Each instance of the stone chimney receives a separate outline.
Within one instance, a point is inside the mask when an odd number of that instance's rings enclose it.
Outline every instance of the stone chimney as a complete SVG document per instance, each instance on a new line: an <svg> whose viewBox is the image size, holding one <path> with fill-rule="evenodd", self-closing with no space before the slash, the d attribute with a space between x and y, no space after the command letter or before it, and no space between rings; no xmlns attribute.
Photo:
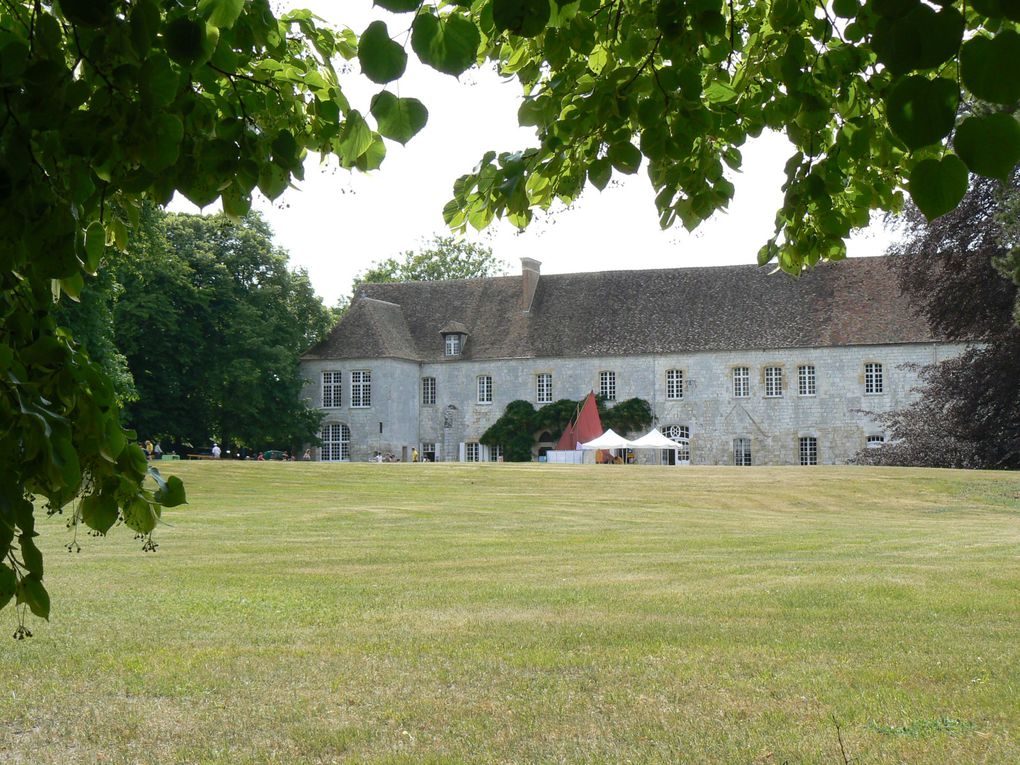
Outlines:
<svg viewBox="0 0 1020 765"><path fill-rule="evenodd" d="M531 309L539 281L541 261L525 257L521 258L522 270L522 310L525 314L529 314Z"/></svg>

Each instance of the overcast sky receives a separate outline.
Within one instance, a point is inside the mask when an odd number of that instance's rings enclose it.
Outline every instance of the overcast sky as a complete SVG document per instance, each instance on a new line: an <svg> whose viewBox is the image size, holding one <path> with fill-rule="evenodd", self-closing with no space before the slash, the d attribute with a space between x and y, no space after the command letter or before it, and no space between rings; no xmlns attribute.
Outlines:
<svg viewBox="0 0 1020 765"><path fill-rule="evenodd" d="M277 243L290 253L292 266L306 268L317 291L330 305L349 291L352 278L378 260L398 255L437 233L448 233L441 214L457 176L470 171L487 150L505 151L525 148L536 143L530 130L517 127L518 84L501 80L491 71L470 71L458 80L420 65L409 46L409 70L402 80L389 86L397 95L420 98L430 111L428 124L406 147L387 141L387 156L381 168L371 174L349 173L312 156L306 164L306 179L273 203L258 197L254 205L264 212L274 230ZM772 233L774 214L781 201L782 167L791 151L784 138L772 135L745 146L743 171L732 175L737 194L730 207L690 235L680 227L661 231L645 169L602 191L590 187L572 207L538 217L523 234L507 223L495 223L487 232L469 234L467 238L485 243L517 273L521 256L541 260L543 273L754 263L758 249ZM391 36L402 42L412 15L395 15L372 7L370 0L289 0L278 5L309 8L335 25L347 25L359 33L375 18L386 19ZM380 88L361 77L359 64L354 60L341 82L353 106L367 114L369 98ZM880 230L857 236L850 246L850 255L871 255L883 252L889 238Z"/></svg>

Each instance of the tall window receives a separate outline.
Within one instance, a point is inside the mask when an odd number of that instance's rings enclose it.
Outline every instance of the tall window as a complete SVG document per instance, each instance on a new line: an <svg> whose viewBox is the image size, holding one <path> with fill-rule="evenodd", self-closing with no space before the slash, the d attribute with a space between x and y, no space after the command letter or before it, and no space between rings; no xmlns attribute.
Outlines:
<svg viewBox="0 0 1020 765"><path fill-rule="evenodd" d="M750 394L750 388L749 386L750 376L748 367L734 367L732 371L733 389L733 395L736 397L748 397Z"/></svg>
<svg viewBox="0 0 1020 765"><path fill-rule="evenodd" d="M484 404L492 403L493 397L492 377L487 375L482 375L477 378L477 403Z"/></svg>
<svg viewBox="0 0 1020 765"><path fill-rule="evenodd" d="M801 437L799 440L799 456L801 465L817 465L818 461L817 438L812 436L807 437Z"/></svg>
<svg viewBox="0 0 1020 765"><path fill-rule="evenodd" d="M351 406L357 408L365 408L371 406L371 372L366 370L351 372Z"/></svg>
<svg viewBox="0 0 1020 765"><path fill-rule="evenodd" d="M342 406L342 373L338 371L324 371L322 374L322 406L325 408L335 408Z"/></svg>
<svg viewBox="0 0 1020 765"><path fill-rule="evenodd" d="M502 461L503 455L503 445L497 445L490 447L488 458L490 462L498 462Z"/></svg>
<svg viewBox="0 0 1020 765"><path fill-rule="evenodd" d="M678 461L685 463L690 463L689 425L667 425L661 429L663 435L677 443L678 447L676 456Z"/></svg>
<svg viewBox="0 0 1020 765"><path fill-rule="evenodd" d="M734 456L734 464L737 466L752 466L751 443L750 438L736 438L733 440Z"/></svg>
<svg viewBox="0 0 1020 765"><path fill-rule="evenodd" d="M816 380L815 367L812 365L803 365L798 367L798 391L800 396L812 396L816 395Z"/></svg>
<svg viewBox="0 0 1020 765"><path fill-rule="evenodd" d="M326 461L350 461L350 444L351 436L349 427L345 424L333 423L327 423L323 428L321 435L321 460Z"/></svg>
<svg viewBox="0 0 1020 765"><path fill-rule="evenodd" d="M683 399L683 371L678 369L671 369L666 371L666 398L672 400Z"/></svg>
<svg viewBox="0 0 1020 765"><path fill-rule="evenodd" d="M421 446L421 459L425 462L436 462L436 448L434 442L423 442Z"/></svg>
<svg viewBox="0 0 1020 765"><path fill-rule="evenodd" d="M552 389L552 375L549 373L541 373L536 376L537 398L537 403L544 404L553 402Z"/></svg>
<svg viewBox="0 0 1020 765"><path fill-rule="evenodd" d="M480 444L477 442L467 442L465 445L465 462L480 462Z"/></svg>
<svg viewBox="0 0 1020 765"><path fill-rule="evenodd" d="M600 374L600 394L604 400L611 401L616 401L616 377L615 372L609 371L602 371Z"/></svg>
<svg viewBox="0 0 1020 765"><path fill-rule="evenodd" d="M880 394L884 391L882 363L865 363L865 394Z"/></svg>
<svg viewBox="0 0 1020 765"><path fill-rule="evenodd" d="M765 397L781 397L783 384L783 371L782 367L774 366L764 368Z"/></svg>
<svg viewBox="0 0 1020 765"><path fill-rule="evenodd" d="M431 406L436 404L436 378L432 377L422 377L422 404Z"/></svg>
<svg viewBox="0 0 1020 765"><path fill-rule="evenodd" d="M447 334L445 337L445 354L448 356L457 356L461 354L461 334Z"/></svg>
<svg viewBox="0 0 1020 765"><path fill-rule="evenodd" d="M866 444L868 448L877 448L881 446L885 443L885 434L873 434L867 436Z"/></svg>

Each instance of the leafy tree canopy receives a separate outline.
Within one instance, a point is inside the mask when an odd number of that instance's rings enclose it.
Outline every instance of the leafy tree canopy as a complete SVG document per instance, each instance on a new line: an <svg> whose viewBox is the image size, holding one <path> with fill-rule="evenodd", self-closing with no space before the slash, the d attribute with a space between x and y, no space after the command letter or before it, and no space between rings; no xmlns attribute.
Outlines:
<svg viewBox="0 0 1020 765"><path fill-rule="evenodd" d="M400 258L389 258L375 264L357 277L354 283L354 293L363 283L381 283L411 281L431 281L485 277L505 275L508 269L507 264L495 256L490 247L470 242L451 236L433 236L417 250L406 250Z"/></svg>
<svg viewBox="0 0 1020 765"><path fill-rule="evenodd" d="M976 183L955 211L929 224L917 211L908 211L908 235L895 260L900 286L937 334L959 341L981 341L960 356L920 369L922 384L918 401L902 410L874 415L893 437L886 445L862 451L855 460L863 464L985 468L1020 468L1020 328L1013 319L1020 295L1017 265L1020 261L1020 219L1015 215L1020 198L1020 175L1015 175L1007 186L983 179Z"/></svg>
<svg viewBox="0 0 1020 765"><path fill-rule="evenodd" d="M485 154L475 171L458 179L444 214L450 225L483 227L498 215L525 226L535 208L575 199L588 182L602 189L615 173L635 173L644 166L654 187L662 225L693 226L727 203L734 192L725 168L739 169L743 142L767 128L784 131L794 145L775 235L759 255L789 271L844 253L843 238L874 209L898 209L906 190L929 218L953 209L966 192L968 172L1005 179L1020 158L1020 126L1013 113L1020 95L1020 15L1013 1L927 4L918 0L773 0L630 0L418 2L379 0L379 6L402 15L393 31L381 20L360 31L327 29L307 10L274 16L268 0L7 0L0 5L0 396L0 548L0 607L15 599L45 617L49 607L34 539L33 497L42 497L55 512L73 502L72 519L104 532L118 517L141 534L151 533L163 506L183 501L178 489L147 481L144 461L121 428L116 394L108 379L58 323L52 306L60 299L79 299L86 276L98 271L108 245L124 250L146 200L164 206L176 191L202 208L219 200L228 217L247 214L255 189L275 200L302 171L307 152L334 154L347 169L376 170L386 154L386 140L406 142L427 123L427 106L413 96L393 93L409 56L402 33L421 62L454 77L485 61L520 81L527 95L519 121L535 127L539 145L515 152ZM337 75L341 60L381 87L369 104L351 104Z"/></svg>
<svg viewBox="0 0 1020 765"><path fill-rule="evenodd" d="M208 444L211 440L253 447L274 445L286 448L314 439L320 417L301 400L300 354L326 334L334 318L318 299L305 272L288 269L287 254L272 244L270 229L260 215L251 212L236 224L223 216L169 215L151 208L146 211L153 224L142 228L129 245L127 255L117 259L112 268L123 287L115 305L116 344L126 357L138 390L138 399L126 405L125 420L144 437L164 437L175 443Z"/></svg>

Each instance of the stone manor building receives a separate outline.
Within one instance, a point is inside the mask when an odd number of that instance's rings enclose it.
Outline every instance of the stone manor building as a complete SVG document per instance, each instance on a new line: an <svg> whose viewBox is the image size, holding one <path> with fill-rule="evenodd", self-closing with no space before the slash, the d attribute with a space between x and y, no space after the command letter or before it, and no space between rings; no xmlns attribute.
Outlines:
<svg viewBox="0 0 1020 765"><path fill-rule="evenodd" d="M918 376L908 365L926 365L961 353L965 346L936 339L900 294L887 258L859 258L818 266L795 279L751 265L658 270L599 272L540 276L540 262L525 257L520 276L446 281L364 285L340 324L302 359L307 399L325 412L319 460L368 460L378 451L409 460L412 448L437 461L488 461L499 457L478 440L511 401L524 398L538 407L562 398L579 400L592 389L612 402L639 396L651 404L655 426L684 445L680 462L725 465L843 464L859 449L888 437L867 413L901 408L914 399Z"/></svg>

